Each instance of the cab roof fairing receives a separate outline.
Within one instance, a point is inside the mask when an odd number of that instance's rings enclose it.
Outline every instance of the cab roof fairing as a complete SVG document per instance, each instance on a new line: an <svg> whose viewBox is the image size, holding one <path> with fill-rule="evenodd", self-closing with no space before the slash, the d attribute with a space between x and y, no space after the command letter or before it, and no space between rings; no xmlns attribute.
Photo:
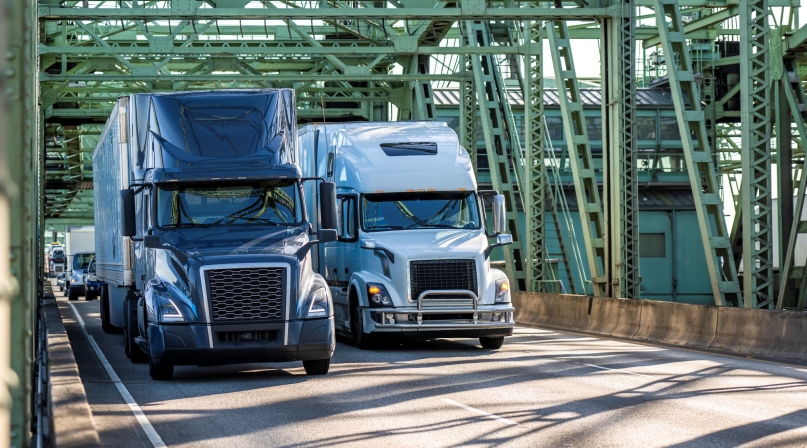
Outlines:
<svg viewBox="0 0 807 448"><path fill-rule="evenodd" d="M473 192L477 187L470 158L465 150L461 147L454 131L443 123L435 122L376 122L372 123L352 123L345 126L338 125L330 133L330 144L337 156L334 161L334 180L338 187L351 187L362 193L391 192L403 192L410 190L456 191L462 189ZM437 155L388 156L381 147L381 143L405 143L432 142L437 144Z"/></svg>
<svg viewBox="0 0 807 448"><path fill-rule="evenodd" d="M139 125L135 127L137 148L132 156L136 179L141 177L150 168L184 168L203 165L239 164L243 166L257 163L267 167L295 163L296 133L296 107L293 89L256 89L252 90L215 90L209 91L136 94L131 97L130 106L135 112L133 118Z"/></svg>

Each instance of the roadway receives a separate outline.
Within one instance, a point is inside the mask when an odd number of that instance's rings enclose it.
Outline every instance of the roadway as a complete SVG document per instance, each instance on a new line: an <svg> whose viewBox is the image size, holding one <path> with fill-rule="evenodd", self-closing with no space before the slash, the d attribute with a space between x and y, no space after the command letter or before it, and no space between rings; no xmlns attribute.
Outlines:
<svg viewBox="0 0 807 448"><path fill-rule="evenodd" d="M177 366L172 382L152 382L144 364L132 364L123 353L122 336L103 334L98 317L98 301L72 303L86 325L86 334L64 297L55 289L62 316L72 344L102 444L118 448L159 446L228 447L278 446L283 447L363 446L374 447L502 446L595 447L606 446L807 446L807 367L656 346L520 326L500 351L484 350L473 340L444 340L386 344L367 352L340 342L327 377L307 377L300 363L258 364L201 368ZM121 383L114 383L86 335L91 335ZM120 392L132 396L128 405Z"/></svg>

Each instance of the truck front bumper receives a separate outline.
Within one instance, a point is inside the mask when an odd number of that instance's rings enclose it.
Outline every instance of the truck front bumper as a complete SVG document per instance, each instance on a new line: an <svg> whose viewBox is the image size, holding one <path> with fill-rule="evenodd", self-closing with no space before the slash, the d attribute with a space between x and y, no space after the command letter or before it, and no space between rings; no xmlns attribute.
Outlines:
<svg viewBox="0 0 807 448"><path fill-rule="evenodd" d="M365 321L371 324L373 333L396 333L401 335L420 338L441 337L499 337L512 335L514 327L513 315L514 309L509 303L505 305L479 306L476 310L462 309L437 309L419 310L415 307L409 308L382 308L366 309Z"/></svg>
<svg viewBox="0 0 807 448"><path fill-rule="evenodd" d="M327 318L266 324L226 325L211 326L204 324L151 324L148 328L149 353L156 365L186 365L209 366L245 363L301 361L327 359L332 357L335 345L334 318Z"/></svg>

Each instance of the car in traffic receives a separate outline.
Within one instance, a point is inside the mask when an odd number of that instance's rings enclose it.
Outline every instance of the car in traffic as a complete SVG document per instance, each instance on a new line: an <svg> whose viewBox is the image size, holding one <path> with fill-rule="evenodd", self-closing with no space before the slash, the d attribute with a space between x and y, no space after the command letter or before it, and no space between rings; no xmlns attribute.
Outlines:
<svg viewBox="0 0 807 448"><path fill-rule="evenodd" d="M101 293L101 289L104 283L98 280L96 273L96 262L94 257L91 261L87 270L86 287L85 296L85 300L93 300L99 298Z"/></svg>
<svg viewBox="0 0 807 448"><path fill-rule="evenodd" d="M64 287L65 283L66 273L61 273L56 276L57 281L57 287L58 285L60 291L64 291Z"/></svg>
<svg viewBox="0 0 807 448"><path fill-rule="evenodd" d="M94 258L94 253L88 252L83 252L74 254L68 270L70 276L66 279L65 286L65 295L71 300L78 300L79 297L85 295L86 291L85 285L87 277L89 264ZM88 300L91 298L84 297Z"/></svg>

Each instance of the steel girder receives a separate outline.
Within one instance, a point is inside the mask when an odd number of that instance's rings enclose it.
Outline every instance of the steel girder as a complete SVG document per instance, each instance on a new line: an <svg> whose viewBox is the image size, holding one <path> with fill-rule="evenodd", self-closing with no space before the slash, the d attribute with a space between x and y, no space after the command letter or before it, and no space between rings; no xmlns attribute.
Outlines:
<svg viewBox="0 0 807 448"><path fill-rule="evenodd" d="M571 42L568 36L568 29L565 22L548 22L546 29L551 50L556 78L559 86L566 90L567 95L558 95L563 121L563 125L574 183L592 286L594 295L603 296L606 292L608 262L605 250L605 221L586 122L571 50Z"/></svg>
<svg viewBox="0 0 807 448"><path fill-rule="evenodd" d="M604 184L603 193L606 211L605 226L608 236L605 240L607 282L605 296L617 298L639 298L639 213L636 120L635 66L634 61L635 46L634 27L635 6L632 0L618 0L612 4L622 10L624 16L604 19L602 23L602 95Z"/></svg>
<svg viewBox="0 0 807 448"><path fill-rule="evenodd" d="M12 324L11 303L16 291L16 278L11 274L10 256L2 255L0 259L0 448L9 448L11 439L12 387L18 379L11 369L11 350ZM11 254L10 226L11 222L11 202L15 195L16 185L12 182L7 168L8 164L10 148L6 139L6 123L12 111L5 95L7 87L5 77L0 75L0 254ZM7 38L6 31L9 23L23 20L22 9L10 8L10 0L1 0L0 5L0 74L12 69L11 62L4 56L7 51Z"/></svg>
<svg viewBox="0 0 807 448"><path fill-rule="evenodd" d="M656 23L661 24L659 28L681 138L701 235L715 303L720 306L739 305L740 290L723 213L716 169L709 146L704 115L700 105L700 95L686 42L680 10L676 0L655 0ZM671 23L667 25L666 16L671 17Z"/></svg>
<svg viewBox="0 0 807 448"><path fill-rule="evenodd" d="M492 55L475 55L470 57L473 66L474 84L486 146L486 151L493 187L506 197L506 213L507 229L513 237L513 241L508 250L504 250L506 270L511 281L511 289L523 291L527 290L524 241L518 215L518 194L516 187L523 185L517 178L522 175L523 165L518 137L498 62ZM469 46L489 46L493 43L489 22L477 22L464 23L465 38Z"/></svg>
<svg viewBox="0 0 807 448"><path fill-rule="evenodd" d="M16 194L12 197L6 214L0 214L0 219L8 221L7 227L11 244L10 249L2 255L11 263L0 262L9 270L0 270L0 276L6 276L5 286L10 281L16 283L16 295L10 303L10 326L3 326L2 332L10 327L10 351L0 362L1 375L5 381L0 389L10 386L12 405L10 443L15 448L29 445L32 415L32 361L34 357L33 339L35 314L42 276L42 252L38 231L42 225L40 196L41 174L37 104L37 82L35 67L36 10L33 1L4 1L1 13L11 12L11 16L0 32L6 33L6 48L0 57L4 58L6 83L3 92L7 132L0 135L7 149L4 165L8 172L2 178L8 186L16 187Z"/></svg>
<svg viewBox="0 0 807 448"><path fill-rule="evenodd" d="M527 226L525 237L526 261L527 259L526 282L531 291L544 292L552 292L550 280L552 269L547 250L545 238L547 230L545 216L548 182L544 154L545 141L544 128L543 73L543 22L537 21L525 22L523 38L525 45L529 45L530 53L524 57L524 109L526 134L525 139L526 144L524 173L525 189L521 191Z"/></svg>
<svg viewBox="0 0 807 448"><path fill-rule="evenodd" d="M740 82L744 84L741 93L742 153L742 185L741 192L742 208L743 302L745 308L774 307L773 286L772 213L771 204L771 137L770 64L770 51L768 17L768 0L740 0L740 35L741 39L740 54Z"/></svg>

